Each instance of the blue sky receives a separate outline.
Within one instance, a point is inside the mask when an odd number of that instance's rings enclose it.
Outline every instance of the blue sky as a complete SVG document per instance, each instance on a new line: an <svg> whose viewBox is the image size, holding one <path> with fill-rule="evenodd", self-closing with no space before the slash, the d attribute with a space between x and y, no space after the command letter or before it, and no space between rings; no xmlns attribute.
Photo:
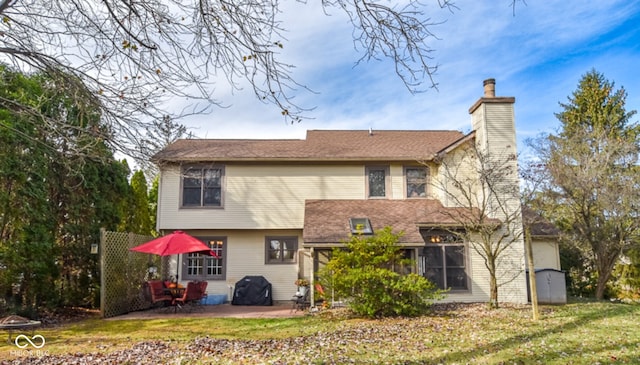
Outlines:
<svg viewBox="0 0 640 365"><path fill-rule="evenodd" d="M483 94L482 81L488 78L495 78L497 96L515 96L516 127L520 152L524 149L524 139L546 132L553 132L560 126L553 113L560 111L559 102L564 102L576 88L582 75L592 69L599 71L618 88L623 87L628 91L627 110L640 110L640 2L611 0L595 2L567 0L528 0L525 5L519 1L514 17L509 0L486 1L460 0L455 3L460 8L452 13L437 6L437 1L425 0L428 14L433 22L443 22L431 29L438 38L429 40L435 62L440 66L435 76L439 90L430 89L423 93L411 94L394 73L393 65L387 61L372 61L354 66L361 55L354 48L350 27L345 16L335 9L330 16L325 16L319 6L311 3L286 2L282 16L283 25L288 31L281 57L285 62L294 64L293 77L316 92L312 93L301 90L295 94L298 104L316 109L306 114L312 118L292 125L285 122L275 106L259 102L249 87L233 92L221 80L217 87L217 98L230 106L224 109L216 108L209 114L191 117L182 121L199 138L304 138L307 129L448 129L470 132L469 107Z"/></svg>

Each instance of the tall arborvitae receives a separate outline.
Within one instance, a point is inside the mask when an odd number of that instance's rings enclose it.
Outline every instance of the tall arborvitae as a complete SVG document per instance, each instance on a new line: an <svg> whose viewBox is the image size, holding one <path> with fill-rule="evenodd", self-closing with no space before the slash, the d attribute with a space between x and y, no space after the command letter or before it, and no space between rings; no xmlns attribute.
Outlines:
<svg viewBox="0 0 640 365"><path fill-rule="evenodd" d="M2 67L0 71L0 91L5 107L0 110L0 224L0 262L3 266L0 276L0 292L9 304L27 309L42 305L94 305L97 301L99 274L97 256L90 253L91 244L99 243L99 228L115 229L120 218L118 206L126 191L122 188L127 186L126 171L113 158L113 153L99 137L102 128L100 114L92 111L84 100L59 92L56 82L40 75L24 75ZM12 99L29 104L47 118L27 113L23 109L6 107ZM46 121L57 117L70 127L63 133L53 129Z"/></svg>

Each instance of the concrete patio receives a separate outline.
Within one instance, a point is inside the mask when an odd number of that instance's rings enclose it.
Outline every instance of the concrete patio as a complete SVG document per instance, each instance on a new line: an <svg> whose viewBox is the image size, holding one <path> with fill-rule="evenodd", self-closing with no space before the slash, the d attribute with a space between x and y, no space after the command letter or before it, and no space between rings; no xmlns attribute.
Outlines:
<svg viewBox="0 0 640 365"><path fill-rule="evenodd" d="M276 303L272 306L246 306L232 305L227 303L218 305L204 305L193 307L188 306L177 310L175 313L173 307L156 308L142 311L138 311L106 319L110 320L149 319L190 317L189 318L205 317L210 318L216 317L223 318L282 318L303 316L307 314L307 311L294 310L291 303L282 302L284 303Z"/></svg>

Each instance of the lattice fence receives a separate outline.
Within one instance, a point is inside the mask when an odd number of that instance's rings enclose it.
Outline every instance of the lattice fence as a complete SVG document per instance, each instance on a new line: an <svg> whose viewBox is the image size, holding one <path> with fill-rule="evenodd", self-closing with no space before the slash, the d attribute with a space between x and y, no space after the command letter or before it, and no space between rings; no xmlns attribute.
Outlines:
<svg viewBox="0 0 640 365"><path fill-rule="evenodd" d="M158 274L162 277L162 272L167 272L166 268L167 264L159 256L128 251L133 247L151 240L155 237L135 234L102 230L100 246L101 272L101 314L103 318L111 317L130 312L149 308L151 304L144 292L144 282L149 279L148 268L153 265L159 269Z"/></svg>

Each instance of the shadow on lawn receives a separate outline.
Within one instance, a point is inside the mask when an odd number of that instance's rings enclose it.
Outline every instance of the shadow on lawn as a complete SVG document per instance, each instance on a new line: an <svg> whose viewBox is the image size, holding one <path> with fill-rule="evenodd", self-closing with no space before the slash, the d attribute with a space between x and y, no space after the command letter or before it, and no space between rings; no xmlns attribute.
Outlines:
<svg viewBox="0 0 640 365"><path fill-rule="evenodd" d="M590 345L597 344L601 346L584 348L575 345L574 341L567 341L562 346L548 347L544 349L540 347L538 352L533 354L527 351L516 353L516 349L526 343L552 335L560 335L564 333L579 331L581 327L592 322L607 318L613 318L621 316L640 316L640 306L620 304L621 307L604 306L594 305L587 311L577 313L578 319L553 327L545 328L532 333L516 334L510 337L496 341L486 343L468 351L451 352L437 358L428 358L429 363L446 363L462 361L468 361L485 356L492 353L498 353L510 348L514 349L514 354L510 356L505 352L510 364L544 363L556 360L571 360L571 363L584 363L579 360L586 352L595 356L601 356L609 350L611 354L605 359L585 359L588 363L633 363L638 360L633 353L621 353L621 347L635 348L639 345L633 336L619 336L625 340L621 342L607 341L599 341L585 337L586 342ZM530 320L526 325L543 326L545 320L543 315L539 321ZM590 336L586 331L583 336ZM579 339L577 335L571 339Z"/></svg>

